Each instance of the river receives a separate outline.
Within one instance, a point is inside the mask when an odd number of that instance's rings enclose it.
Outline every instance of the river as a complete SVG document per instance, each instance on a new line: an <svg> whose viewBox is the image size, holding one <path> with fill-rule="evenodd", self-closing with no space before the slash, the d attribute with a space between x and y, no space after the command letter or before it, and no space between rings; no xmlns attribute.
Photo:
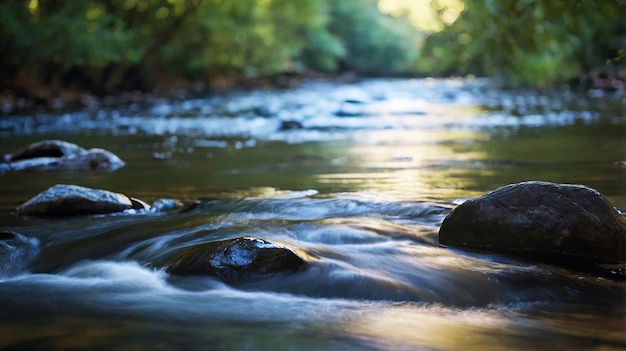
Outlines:
<svg viewBox="0 0 626 351"><path fill-rule="evenodd" d="M582 272L501 256L439 247L437 233L442 220L458 203L504 185L529 180L584 184L600 191L619 209L626 210L626 105L622 97L593 98L565 89L556 92L495 89L488 80L380 79L348 84L310 82L296 89L234 92L192 100L69 113L4 116L0 121L0 154L5 154L42 139L62 139L88 148L103 147L119 155L128 165L115 171L0 173L0 231L21 234L0 245L0 350L539 350L623 350L626 346L626 283ZM161 267L188 245L246 235L274 239L306 249L318 258L306 271L262 276L226 284L210 277L177 277L166 274ZM181 213L142 213L47 220L16 218L16 207L54 184L73 184L125 193L149 202L170 197L198 205Z"/></svg>

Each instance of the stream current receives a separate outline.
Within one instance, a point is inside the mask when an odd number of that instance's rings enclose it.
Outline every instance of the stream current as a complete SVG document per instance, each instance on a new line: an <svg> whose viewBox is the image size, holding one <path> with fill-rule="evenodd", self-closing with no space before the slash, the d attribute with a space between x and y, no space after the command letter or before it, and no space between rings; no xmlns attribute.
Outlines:
<svg viewBox="0 0 626 351"><path fill-rule="evenodd" d="M128 164L117 171L0 173L0 232L0 248L0 350L485 350L542 349L623 350L626 346L626 283L568 269L493 254L470 252L439 246L437 235L442 219L460 202L507 184L529 180L584 184L598 190L624 213L626 208L626 104L620 96L593 98L567 90L551 92L497 90L486 80L367 80L352 84L312 82L294 90L238 92L185 101L72 113L5 116L0 121L0 153L5 154L42 139L62 139L88 148L101 147L116 153ZM278 240L304 249L318 257L306 271L255 277L227 284L206 276L178 277L166 274L161 267L188 246L247 235ZM125 193L150 203L163 197L198 204L186 212L142 213L41 220L17 218L14 211L19 205L54 184L73 184Z"/></svg>

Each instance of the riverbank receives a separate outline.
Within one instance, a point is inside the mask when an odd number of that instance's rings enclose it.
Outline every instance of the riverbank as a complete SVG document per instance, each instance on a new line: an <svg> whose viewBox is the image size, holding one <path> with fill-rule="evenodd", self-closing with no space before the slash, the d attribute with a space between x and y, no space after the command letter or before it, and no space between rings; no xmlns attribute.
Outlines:
<svg viewBox="0 0 626 351"><path fill-rule="evenodd" d="M56 112L86 110L132 105L152 105L165 102L182 101L236 90L245 91L263 89L293 89L311 80L341 83L351 83L363 78L352 72L337 74L328 74L312 71L290 71L277 74L248 78L223 78L211 82L193 81L165 81L157 83L151 91L131 90L100 96L88 90L46 85L40 82L28 81L6 86L0 93L0 115L45 112ZM595 69L568 83L570 88L585 91L591 97L597 98L614 96L626 102L626 68L619 70L611 70Z"/></svg>
<svg viewBox="0 0 626 351"><path fill-rule="evenodd" d="M354 81L358 78L354 73L348 73L333 75L310 71L297 72L291 71L277 74L250 78L223 78L211 82L195 81L163 81L155 84L153 89L146 91L137 90L117 92L100 96L88 90L60 86L59 84L47 85L38 81L28 80L6 85L0 92L0 115L4 115L43 112L61 112L65 111L90 110L135 104L142 105L153 105L159 103L181 101L236 90L277 89L289 89L299 87L305 82L313 80L346 83Z"/></svg>

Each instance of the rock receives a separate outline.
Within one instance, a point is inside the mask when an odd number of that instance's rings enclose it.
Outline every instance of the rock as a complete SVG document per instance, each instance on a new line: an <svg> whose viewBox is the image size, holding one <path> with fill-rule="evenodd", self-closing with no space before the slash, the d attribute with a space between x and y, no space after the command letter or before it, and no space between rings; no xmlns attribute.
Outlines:
<svg viewBox="0 0 626 351"><path fill-rule="evenodd" d="M298 121L292 120L285 120L287 121L282 121L279 127L279 131L294 130L303 129L304 127L302 123Z"/></svg>
<svg viewBox="0 0 626 351"><path fill-rule="evenodd" d="M82 215L105 214L120 212L132 209L141 210L145 210L149 209L149 205L140 200L132 198L122 194L104 190L94 189L73 185L68 185L58 184L39 194L20 206L17 210L17 215L40 217L58 217Z"/></svg>
<svg viewBox="0 0 626 351"><path fill-rule="evenodd" d="M626 68L614 69L607 69L603 68L601 69L595 69L580 77L580 82L589 89L588 93L593 97L604 97L604 92L611 91L623 91L626 87ZM597 94L603 94L600 96L593 96Z"/></svg>
<svg viewBox="0 0 626 351"><path fill-rule="evenodd" d="M132 205L132 209L137 210L150 210L152 206L142 200L133 197L129 197L130 200ZM126 196L122 194L121 194L119 195Z"/></svg>
<svg viewBox="0 0 626 351"><path fill-rule="evenodd" d="M254 108L253 107L253 112L257 115L259 116L268 118L273 116L273 115L272 111L268 108L264 106L259 106Z"/></svg>
<svg viewBox="0 0 626 351"><path fill-rule="evenodd" d="M86 170L87 169L109 169L113 170L122 167L125 163L116 155L106 150L99 148L92 148L83 153L76 155L73 157L67 157L61 158L58 167L62 169L74 169L78 170L82 169Z"/></svg>
<svg viewBox="0 0 626 351"><path fill-rule="evenodd" d="M150 207L150 212L155 213L180 212L186 212L194 209L202 202L196 201L185 203L179 200L175 199L161 198L154 201Z"/></svg>
<svg viewBox="0 0 626 351"><path fill-rule="evenodd" d="M78 145L58 140L47 140L31 144L26 148L5 156L4 157L5 162L8 163L8 170L18 171L29 170L75 170L106 169L115 170L126 164L116 155L106 150L98 148L94 148L86 150Z"/></svg>
<svg viewBox="0 0 626 351"><path fill-rule="evenodd" d="M184 204L180 201L175 199L161 198L154 201L151 207L151 212L164 212L180 210L184 208Z"/></svg>
<svg viewBox="0 0 626 351"><path fill-rule="evenodd" d="M14 162L22 160L44 157L58 158L70 156L86 151L83 148L75 144L70 143L58 140L48 140L34 143L23 149L8 155L8 162Z"/></svg>
<svg viewBox="0 0 626 351"><path fill-rule="evenodd" d="M454 247L478 249L500 253L510 253L569 266L589 266L597 264L626 264L626 221L608 201L596 190L580 185L571 185L542 182L525 182L502 187L477 198L467 201L456 208L444 219L439 232L439 240L441 244Z"/></svg>
<svg viewBox="0 0 626 351"><path fill-rule="evenodd" d="M290 247L284 244L269 240L250 237L240 237L233 239L206 243L191 248L179 255L166 269L168 273L180 275L213 275L225 280L229 280L250 274L264 274L288 271L294 272L303 269L308 265L305 259L308 255L302 250Z"/></svg>

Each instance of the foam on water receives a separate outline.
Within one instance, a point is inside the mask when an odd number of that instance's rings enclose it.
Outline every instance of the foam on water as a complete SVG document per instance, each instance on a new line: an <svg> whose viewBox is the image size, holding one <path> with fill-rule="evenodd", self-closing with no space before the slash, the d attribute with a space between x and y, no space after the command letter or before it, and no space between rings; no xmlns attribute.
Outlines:
<svg viewBox="0 0 626 351"><path fill-rule="evenodd" d="M109 147L127 162L127 166L114 172L2 174L3 229L20 233L0 242L0 348L29 349L220 349L403 350L426 349L527 349L624 348L624 282L607 280L592 274L496 255L440 247L436 233L442 220L458 203L504 184L530 177L554 181L582 182L600 186L623 210L623 114L606 99L594 104L563 92L555 98L545 93L495 90L484 80L376 80L347 85L320 83L289 91L263 91L156 105L149 109L136 108L57 114L0 118L3 151L40 137L68 138ZM300 247L313 256L306 270L251 277L226 284L211 276L171 276L161 268L183 251L198 244L250 235ZM12 211L35 191L60 180L123 192L148 201L165 197L195 204L183 210L44 220L15 218ZM281 122L301 122L303 129L280 130Z"/></svg>
<svg viewBox="0 0 626 351"><path fill-rule="evenodd" d="M287 294L234 289L214 279L206 277L195 278L194 289L188 290L173 285L164 271L145 268L134 262L93 261L80 263L58 274L36 274L11 278L0 282L0 297L8 304L2 314L9 315L27 310L64 311L68 314L93 313L114 316L141 316L170 322L174 319L188 323L204 321L213 323L217 321L265 322L328 320L342 316L361 307L359 303L338 299L315 299Z"/></svg>

